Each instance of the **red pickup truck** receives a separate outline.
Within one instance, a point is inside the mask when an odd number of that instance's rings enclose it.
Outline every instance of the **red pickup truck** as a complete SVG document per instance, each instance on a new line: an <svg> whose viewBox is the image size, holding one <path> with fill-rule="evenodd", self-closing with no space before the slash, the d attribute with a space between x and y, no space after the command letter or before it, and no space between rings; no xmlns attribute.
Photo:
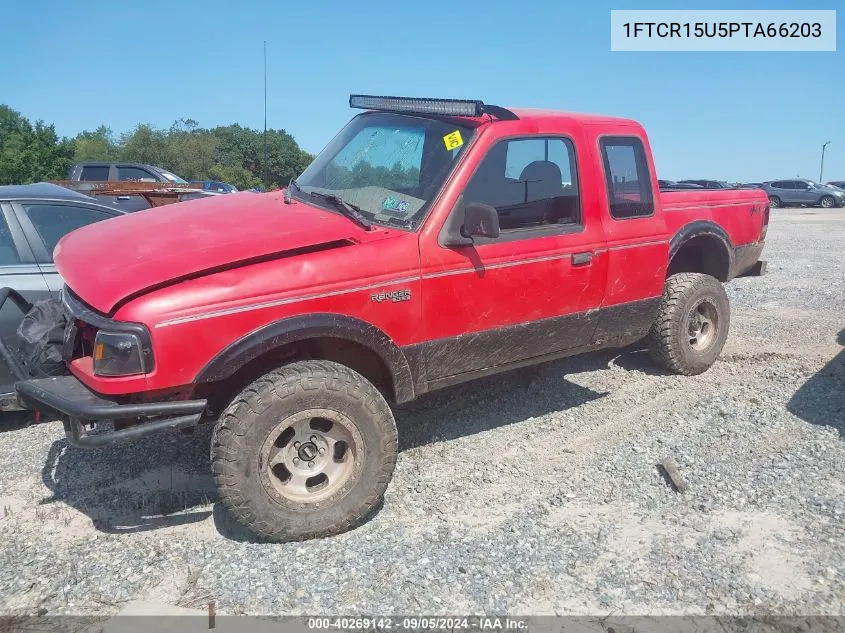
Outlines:
<svg viewBox="0 0 845 633"><path fill-rule="evenodd" d="M671 372L692 376L711 367L728 335L729 303L722 284L737 276L763 274L761 256L769 215L767 196L762 190L659 191L647 135L637 122L617 118L532 110L509 110L477 101L351 96L349 105L367 110L354 118L284 192L235 194L169 206L98 223L68 234L56 247L55 262L66 283L63 295L67 318L63 348L70 376L17 382L18 397L34 408L61 416L70 442L88 447L213 420L212 467L223 503L238 520L267 540L293 540L337 533L358 524L380 500L391 478L397 454L397 432L389 403L405 403L428 391L509 369L646 339L656 361ZM106 432L89 432L99 421L113 421Z"/></svg>

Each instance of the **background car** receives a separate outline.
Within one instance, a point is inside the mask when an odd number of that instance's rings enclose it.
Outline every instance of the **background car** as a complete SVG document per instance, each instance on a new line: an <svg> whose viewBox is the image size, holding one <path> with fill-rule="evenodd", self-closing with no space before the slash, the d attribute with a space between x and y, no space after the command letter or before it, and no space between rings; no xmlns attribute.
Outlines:
<svg viewBox="0 0 845 633"><path fill-rule="evenodd" d="M754 188L754 189L763 187L763 183L738 183L735 188L741 188L745 189Z"/></svg>
<svg viewBox="0 0 845 633"><path fill-rule="evenodd" d="M678 182L666 180L658 180L658 184L661 190L678 189L704 189L701 185L691 183L683 182Z"/></svg>
<svg viewBox="0 0 845 633"><path fill-rule="evenodd" d="M160 167L145 164L120 162L81 162L73 165L68 172L68 180L97 182L106 181L127 181L158 182L174 184L189 184L186 180Z"/></svg>
<svg viewBox="0 0 845 633"><path fill-rule="evenodd" d="M72 166L68 173L68 180L79 182L129 182L133 181L144 182L158 182L173 186L183 185L187 187L191 186L186 180L160 167L146 164L122 162L94 162L79 162ZM125 195L115 196L103 196L97 198L102 202L119 208L127 212L136 211L149 208L149 203L140 196Z"/></svg>
<svg viewBox="0 0 845 633"><path fill-rule="evenodd" d="M200 190L190 191L181 192L177 195L179 202L185 202L191 200L206 198L221 195L225 195L219 192Z"/></svg>
<svg viewBox="0 0 845 633"><path fill-rule="evenodd" d="M678 183L685 184L695 184L708 189L729 189L734 188L731 184L725 181L707 180L682 180Z"/></svg>
<svg viewBox="0 0 845 633"><path fill-rule="evenodd" d="M769 197L770 206L775 209L782 206L797 205L820 206L824 208L831 208L845 205L845 192L835 187L819 184L807 179L792 179L786 180L770 181L763 183L763 188Z"/></svg>
<svg viewBox="0 0 845 633"><path fill-rule="evenodd" d="M31 303L51 297L57 297L63 283L53 263L53 252L59 239L69 232L86 225L123 215L123 211L67 188L47 183L15 186L0 186L0 287L12 287ZM23 314L8 300L0 311L0 337L7 342L13 341ZM12 391L12 378L5 364L0 361L0 404Z"/></svg>
<svg viewBox="0 0 845 633"><path fill-rule="evenodd" d="M830 181L826 184L845 190L845 181Z"/></svg>
<svg viewBox="0 0 845 633"><path fill-rule="evenodd" d="M194 185L201 186L204 191L208 191L222 193L231 193L238 192L238 189L232 185L224 182L208 180L192 180L189 184Z"/></svg>

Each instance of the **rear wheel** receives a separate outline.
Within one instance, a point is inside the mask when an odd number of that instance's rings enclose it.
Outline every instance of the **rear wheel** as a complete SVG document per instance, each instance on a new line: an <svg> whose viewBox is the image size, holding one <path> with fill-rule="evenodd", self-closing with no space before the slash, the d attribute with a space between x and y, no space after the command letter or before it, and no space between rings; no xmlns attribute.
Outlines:
<svg viewBox="0 0 845 633"><path fill-rule="evenodd" d="M730 312L729 300L721 283L712 276L696 273L679 273L666 279L664 293L656 319L649 333L649 351L656 362L673 373L685 375L701 374L712 366L725 344L729 328Z"/></svg>
<svg viewBox="0 0 845 633"><path fill-rule="evenodd" d="M823 196L820 200L820 206L827 209L832 208L836 206L836 202L832 196Z"/></svg>
<svg viewBox="0 0 845 633"><path fill-rule="evenodd" d="M306 361L291 364L267 374L247 387L220 416L212 440L212 467L223 503L232 516L262 538L273 541L291 541L337 534L353 527L365 519L381 499L392 476L397 455L397 433L392 413L382 394L361 375L342 365L326 361Z"/></svg>
<svg viewBox="0 0 845 633"><path fill-rule="evenodd" d="M782 206L782 202L779 197L775 196L770 196L769 199L769 204L770 208L778 208Z"/></svg>

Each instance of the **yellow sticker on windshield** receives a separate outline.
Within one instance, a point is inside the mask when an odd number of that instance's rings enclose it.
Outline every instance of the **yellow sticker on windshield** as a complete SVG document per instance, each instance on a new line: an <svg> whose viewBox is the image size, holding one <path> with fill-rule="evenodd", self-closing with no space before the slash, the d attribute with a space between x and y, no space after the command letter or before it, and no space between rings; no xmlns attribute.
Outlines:
<svg viewBox="0 0 845 633"><path fill-rule="evenodd" d="M451 133L444 136L443 139L447 150L451 151L463 145L463 141L459 130L456 130Z"/></svg>

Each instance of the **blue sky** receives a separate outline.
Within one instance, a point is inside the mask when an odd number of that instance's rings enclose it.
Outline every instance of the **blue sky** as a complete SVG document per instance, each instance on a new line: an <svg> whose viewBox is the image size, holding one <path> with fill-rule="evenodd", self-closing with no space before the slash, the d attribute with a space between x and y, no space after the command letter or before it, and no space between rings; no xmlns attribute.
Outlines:
<svg viewBox="0 0 845 633"><path fill-rule="evenodd" d="M55 123L58 133L69 136L104 123L120 134L142 121L164 127L181 117L197 119L203 127L235 122L260 129L263 125L262 40L268 47L268 124L289 131L308 151L318 152L353 113L346 105L350 92L476 98L495 104L605 113L636 118L648 127L660 178L710 178L750 181L798 176L818 178L821 143L830 140L825 159L825 180L845 178L845 43L840 35L837 53L610 53L610 9L679 8L679 2L572 2L533 1L448 2L437 0L343 3L322 1L288 2L147 1L143 3L9 1L3 8L0 100L29 117ZM839 3L825 0L808 8L803 2L737 2L731 9L835 9ZM734 3L700 1L685 8L721 9ZM842 34L845 9L839 5L838 30Z"/></svg>

